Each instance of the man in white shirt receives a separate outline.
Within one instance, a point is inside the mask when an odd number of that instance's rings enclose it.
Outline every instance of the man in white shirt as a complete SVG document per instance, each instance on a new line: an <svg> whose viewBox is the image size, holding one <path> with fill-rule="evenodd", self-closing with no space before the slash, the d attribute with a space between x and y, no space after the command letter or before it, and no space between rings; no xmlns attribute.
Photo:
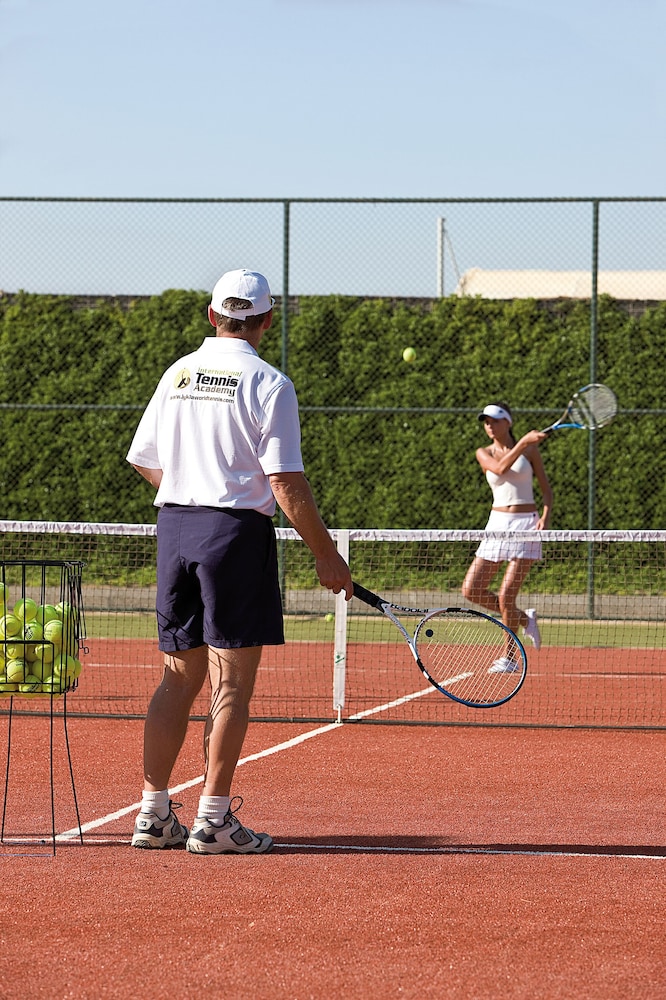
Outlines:
<svg viewBox="0 0 666 1000"><path fill-rule="evenodd" d="M217 334L165 371L138 425L127 459L158 492L157 618L160 649L164 652L165 674L149 705L144 732L144 790L131 844L141 848L185 847L194 854L263 853L272 847L271 836L243 827L232 808L231 784L248 725L249 706L263 645L284 643L273 516L277 503L313 553L320 584L351 599L353 587L349 570L324 525L303 470L297 400L292 381L260 358L257 351L264 333L271 326L273 300L265 277L244 269L225 273L214 287L207 315ZM211 683L211 707L205 730L206 766L198 813L190 832L175 818L168 790L170 775L185 738L191 707L207 676Z"/></svg>

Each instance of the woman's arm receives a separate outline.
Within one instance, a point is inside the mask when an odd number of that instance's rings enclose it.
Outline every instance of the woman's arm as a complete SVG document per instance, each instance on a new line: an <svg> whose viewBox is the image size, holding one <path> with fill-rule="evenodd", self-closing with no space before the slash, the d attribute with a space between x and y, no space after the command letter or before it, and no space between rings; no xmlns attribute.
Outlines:
<svg viewBox="0 0 666 1000"><path fill-rule="evenodd" d="M492 447L479 448L476 453L476 458L484 472L490 471L497 475L502 475L509 470L519 456L524 453L532 446L540 443L548 436L540 431L532 430L519 439L509 452L497 459L491 454Z"/></svg>
<svg viewBox="0 0 666 1000"><path fill-rule="evenodd" d="M552 511L553 497L553 492L544 465L542 457L537 447L533 446L530 450L527 456L531 463L540 488L542 499L542 513L536 526L537 530L544 530L548 528Z"/></svg>

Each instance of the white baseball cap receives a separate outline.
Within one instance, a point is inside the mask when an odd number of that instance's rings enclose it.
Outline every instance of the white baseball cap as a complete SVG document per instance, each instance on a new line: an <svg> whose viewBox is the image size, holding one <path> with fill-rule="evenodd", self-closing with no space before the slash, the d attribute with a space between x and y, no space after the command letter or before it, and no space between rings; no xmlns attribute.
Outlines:
<svg viewBox="0 0 666 1000"><path fill-rule="evenodd" d="M486 417L490 417L496 419L506 419L511 426L512 424L512 418L509 412L502 407L496 404L487 404L478 416L478 420L482 420Z"/></svg>
<svg viewBox="0 0 666 1000"><path fill-rule="evenodd" d="M250 316L262 315L270 311L274 303L267 280L262 274L245 269L239 269L226 272L217 282L213 288L211 300L211 308L218 314L243 321ZM227 307L223 304L230 299L240 299L250 304L246 307L238 308Z"/></svg>

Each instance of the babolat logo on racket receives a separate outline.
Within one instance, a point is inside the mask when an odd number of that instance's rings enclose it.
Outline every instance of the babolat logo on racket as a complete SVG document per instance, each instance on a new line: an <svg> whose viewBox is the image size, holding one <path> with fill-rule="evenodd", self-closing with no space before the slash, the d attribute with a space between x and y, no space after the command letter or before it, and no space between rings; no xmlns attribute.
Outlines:
<svg viewBox="0 0 666 1000"><path fill-rule="evenodd" d="M189 369L183 368L175 376L173 384L175 389L183 389L189 387L191 380L191 375Z"/></svg>

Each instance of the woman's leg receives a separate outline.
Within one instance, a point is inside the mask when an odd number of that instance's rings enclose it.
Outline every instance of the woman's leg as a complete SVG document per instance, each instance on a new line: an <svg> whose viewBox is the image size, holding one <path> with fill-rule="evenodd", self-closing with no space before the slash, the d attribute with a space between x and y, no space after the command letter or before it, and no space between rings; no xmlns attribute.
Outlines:
<svg viewBox="0 0 666 1000"><path fill-rule="evenodd" d="M479 557L475 557L465 577L462 587L462 593L466 600L479 605L495 614L500 613L501 609L498 595L491 590L490 585L499 568L499 563L491 562Z"/></svg>

